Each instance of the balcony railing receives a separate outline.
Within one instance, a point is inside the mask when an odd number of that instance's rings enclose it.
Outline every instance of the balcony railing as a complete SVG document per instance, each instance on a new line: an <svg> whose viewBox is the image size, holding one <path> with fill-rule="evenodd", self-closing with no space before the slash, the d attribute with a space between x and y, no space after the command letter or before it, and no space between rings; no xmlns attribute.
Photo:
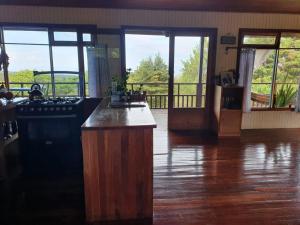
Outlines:
<svg viewBox="0 0 300 225"><path fill-rule="evenodd" d="M201 84L193 83L174 83L174 88L173 93L174 103L173 108L197 108L205 107L205 95L206 85L205 83ZM140 90L146 91L146 98L149 105L152 109L168 109L168 83L152 83L146 82L144 83L127 83L127 89L132 91L142 89ZM200 84L202 87L201 94L197 96L197 86L199 90ZM200 100L198 96L201 96L201 100Z"/></svg>
<svg viewBox="0 0 300 225"><path fill-rule="evenodd" d="M206 84L188 83L174 83L174 92L173 96L174 100L174 108L197 108L205 107L205 100ZM141 89L146 92L146 99L151 109L168 109L168 83L127 83L127 89L132 91ZM79 82L61 82L55 83L56 91L56 96L78 96L80 92L80 86ZM10 88L20 88L19 92L18 90L13 93L23 97L28 96L28 91L23 88L30 88L32 84L31 82L10 82ZM48 89L48 96L52 96L52 86L51 82L39 82L43 89ZM66 88L69 85L73 86L67 90L62 87L58 87L64 84ZM201 93L197 96L197 86L199 91L200 86L203 88L200 88ZM200 100L198 96L202 96Z"/></svg>
<svg viewBox="0 0 300 225"><path fill-rule="evenodd" d="M78 82L57 82L55 83L56 91L56 96L67 97L72 97L79 96L80 90L80 83ZM20 89L18 90L12 91L13 93L19 97L27 97L29 94L27 89L30 88L33 83L31 82L10 82L10 88L15 89ZM48 96L53 96L52 89L52 83L50 82L38 82L41 86L43 90L44 93L47 92ZM63 87L59 87L63 85L66 85Z"/></svg>

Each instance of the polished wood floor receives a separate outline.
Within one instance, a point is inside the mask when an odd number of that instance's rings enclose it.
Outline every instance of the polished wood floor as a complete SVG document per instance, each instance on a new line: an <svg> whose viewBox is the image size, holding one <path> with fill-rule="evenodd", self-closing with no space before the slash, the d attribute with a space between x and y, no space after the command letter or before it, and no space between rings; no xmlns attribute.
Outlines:
<svg viewBox="0 0 300 225"><path fill-rule="evenodd" d="M156 111L154 114L159 125L154 132L154 212L153 225L160 225L282 225L300 225L300 129L247 131L243 131L241 138L226 139L218 140L210 134L195 132L168 132L166 125L166 116L163 111ZM63 182L69 187L68 191L54 183L33 181L16 185L12 192L16 194L11 207L5 214L9 225L24 224L37 225L84 224L84 210L80 179L72 179L71 177ZM135 224L131 222L123 223L117 222L113 224ZM147 224L142 221L137 224Z"/></svg>
<svg viewBox="0 0 300 225"><path fill-rule="evenodd" d="M300 224L300 130L276 130L244 131L241 138L216 140L212 137L196 133L182 134L166 132L165 124L155 130L154 181L154 224L159 225L163 224L168 225L186 224L233 225L260 225L264 224L289 225Z"/></svg>

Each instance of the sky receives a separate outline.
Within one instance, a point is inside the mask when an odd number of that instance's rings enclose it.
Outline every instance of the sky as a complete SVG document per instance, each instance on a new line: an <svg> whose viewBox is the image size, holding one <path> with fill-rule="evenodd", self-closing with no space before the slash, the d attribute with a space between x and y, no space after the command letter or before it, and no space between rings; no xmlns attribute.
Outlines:
<svg viewBox="0 0 300 225"><path fill-rule="evenodd" d="M126 34L125 38L126 54L126 67L135 70L139 64L141 60L146 58L150 56L153 58L158 53L161 55L167 65L168 65L169 55L169 38L161 35L146 35ZM192 49L200 43L200 37L179 37L175 37L175 47L174 66L174 70L175 76L179 76L182 68L182 61L189 59L192 52Z"/></svg>
<svg viewBox="0 0 300 225"><path fill-rule="evenodd" d="M16 71L28 69L32 70L43 71L50 71L50 63L48 33L47 31L18 31L4 30L4 39L6 43L19 43L38 44L42 45L27 45L9 44L5 44L6 51L9 57L9 63L8 71ZM65 47L58 46L52 47L53 55L53 62L54 70L59 71L61 70L66 71L78 71L78 58L77 47L71 46ZM69 32L60 32L54 37L58 40L62 38L69 40L74 40L74 35Z"/></svg>

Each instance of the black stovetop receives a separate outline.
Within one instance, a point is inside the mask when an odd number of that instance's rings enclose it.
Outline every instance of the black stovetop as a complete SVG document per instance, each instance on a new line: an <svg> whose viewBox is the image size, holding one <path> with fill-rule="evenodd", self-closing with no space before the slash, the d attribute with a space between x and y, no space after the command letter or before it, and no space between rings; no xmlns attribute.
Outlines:
<svg viewBox="0 0 300 225"><path fill-rule="evenodd" d="M51 98L35 100L29 100L29 99L22 102L17 105L28 106L41 106L45 105L49 106L52 105L56 106L61 105L75 105L79 104L82 100L81 98L77 97L59 97L55 98Z"/></svg>
<svg viewBox="0 0 300 225"><path fill-rule="evenodd" d="M18 116L23 115L28 115L32 116L37 115L37 116L44 115L61 115L74 114L78 114L83 102L83 98L73 97L75 98L68 97L64 97L66 98L53 98L34 100L26 100L18 104L17 105L17 114Z"/></svg>

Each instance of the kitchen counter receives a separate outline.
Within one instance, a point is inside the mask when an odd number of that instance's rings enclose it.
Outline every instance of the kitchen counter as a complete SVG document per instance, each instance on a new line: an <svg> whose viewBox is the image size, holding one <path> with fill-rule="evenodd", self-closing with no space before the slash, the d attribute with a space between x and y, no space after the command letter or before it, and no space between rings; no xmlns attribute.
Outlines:
<svg viewBox="0 0 300 225"><path fill-rule="evenodd" d="M83 125L81 129L96 129L100 128L102 129L109 128L118 128L141 127L145 127L154 128L156 127L156 123L152 115L147 103L140 103L145 105L145 107L139 107L133 106L135 107L111 108L102 108L100 104Z"/></svg>
<svg viewBox="0 0 300 225"><path fill-rule="evenodd" d="M156 125L147 103L144 107L120 108L103 108L99 105L82 126L82 135L85 197L86 217L88 222L95 222L113 220L152 219L153 211L153 129Z"/></svg>

